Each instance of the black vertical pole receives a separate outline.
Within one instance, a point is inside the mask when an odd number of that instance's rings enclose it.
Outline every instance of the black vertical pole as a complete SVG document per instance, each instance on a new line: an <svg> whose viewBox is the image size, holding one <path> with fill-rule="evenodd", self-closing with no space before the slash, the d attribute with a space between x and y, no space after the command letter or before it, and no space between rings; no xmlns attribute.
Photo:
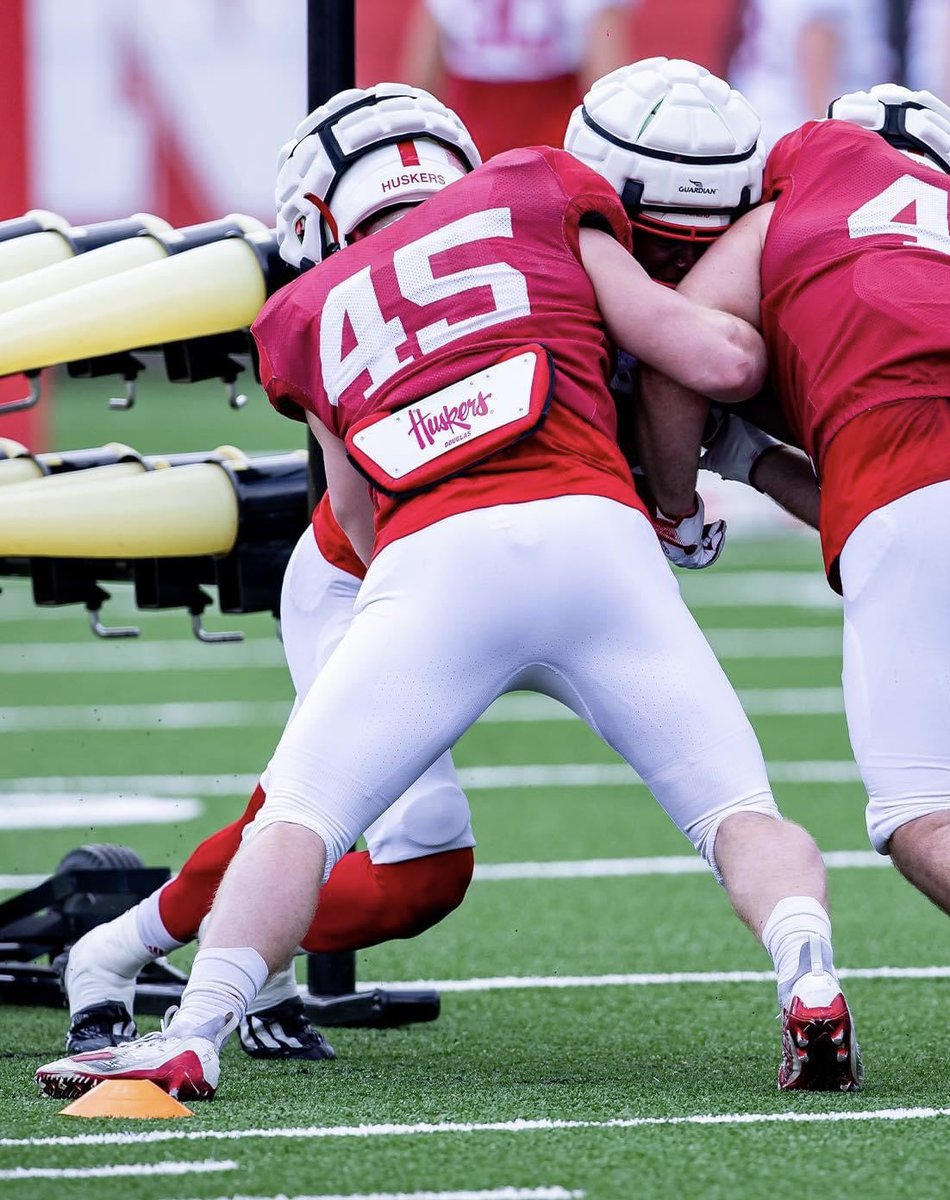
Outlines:
<svg viewBox="0 0 950 1200"><path fill-rule="evenodd" d="M355 0L307 0L307 109L311 112L336 93L355 85ZM307 982L309 991L315 995L340 995L355 991L355 953L351 951L323 954L310 954L307 958ZM309 486L311 505L315 504L327 488L321 452L313 436L308 430Z"/></svg>
<svg viewBox="0 0 950 1200"><path fill-rule="evenodd" d="M313 110L339 91L355 86L355 37L354 0L307 0L308 112Z"/></svg>
<svg viewBox="0 0 950 1200"><path fill-rule="evenodd" d="M337 92L355 86L355 0L307 0L307 112L313 111ZM313 436L308 430L309 496L312 508L327 489L321 453Z"/></svg>

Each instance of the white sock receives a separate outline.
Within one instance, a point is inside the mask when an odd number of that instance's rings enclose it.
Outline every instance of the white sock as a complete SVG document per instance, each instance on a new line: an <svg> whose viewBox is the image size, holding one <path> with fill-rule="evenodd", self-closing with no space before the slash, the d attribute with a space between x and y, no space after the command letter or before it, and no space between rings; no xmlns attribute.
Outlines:
<svg viewBox="0 0 950 1200"><path fill-rule="evenodd" d="M251 947L200 949L196 955L180 1006L166 1030L178 1037L203 1036L220 1044L245 1014L248 1006L263 986L269 974L268 967L261 955Z"/></svg>
<svg viewBox="0 0 950 1200"><path fill-rule="evenodd" d="M826 962L829 973L834 974L831 947L831 924L829 914L816 899L806 896L792 896L780 900L773 909L763 929L762 942L773 959L780 992L798 976L802 948L809 944L810 937L816 936L821 940L822 957Z"/></svg>
<svg viewBox="0 0 950 1200"><path fill-rule="evenodd" d="M96 966L120 976L134 978L142 968L156 957L151 948L146 945L139 934L136 910L136 906L108 922L96 927L84 936L90 940L82 946L83 951L94 946L94 953Z"/></svg>
<svg viewBox="0 0 950 1200"><path fill-rule="evenodd" d="M253 1001L249 1006L248 1013L259 1013L276 1006L287 1000L298 998L299 994L297 984L294 959L287 966L272 973Z"/></svg>
<svg viewBox="0 0 950 1200"><path fill-rule="evenodd" d="M144 946L148 948L153 957L160 957L185 944L172 937L161 919L159 905L160 888L141 901L134 909L138 934Z"/></svg>
<svg viewBox="0 0 950 1200"><path fill-rule="evenodd" d="M110 1001L123 1003L131 1015L133 1011L135 980L140 970L156 957L138 935L135 907L110 921L96 926L83 936L71 950L66 973L66 981L70 1011L73 1016L81 1010Z"/></svg>

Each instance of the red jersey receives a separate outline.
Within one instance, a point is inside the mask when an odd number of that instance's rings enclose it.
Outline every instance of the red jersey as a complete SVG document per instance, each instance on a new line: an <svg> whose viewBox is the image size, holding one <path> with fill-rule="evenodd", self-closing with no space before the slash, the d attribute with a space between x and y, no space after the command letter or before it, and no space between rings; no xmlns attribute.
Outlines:
<svg viewBox="0 0 950 1200"><path fill-rule="evenodd" d="M322 557L331 564L339 569L360 579L365 577L366 567L353 548L349 540L336 520L330 505L329 494L325 493L315 507L312 519L313 533Z"/></svg>
<svg viewBox="0 0 950 1200"><path fill-rule="evenodd" d="M340 438L370 413L402 408L493 364L501 355L530 343L543 343L553 356L556 371L554 397L548 417L537 432L420 495L397 499L376 491L376 549L458 511L569 494L595 494L642 508L616 441L616 412L608 388L613 353L590 281L578 257L581 220L589 216L630 249L630 224L616 193L603 178L563 151L537 147L505 153L438 193L398 221L334 255L278 292L265 306L252 328L260 350L262 381L274 406L292 416L311 410Z"/></svg>
<svg viewBox="0 0 950 1200"><path fill-rule="evenodd" d="M950 275L950 178L892 148L880 135L843 121L811 121L779 141L767 161L764 196L776 199L762 254L762 324L773 376L790 427L811 458L822 481L821 530L825 563L834 578L834 564L850 532L870 511L917 488L950 477L950 441L933 435L947 426L943 405L938 412L899 403L950 396L950 356L947 337Z"/></svg>

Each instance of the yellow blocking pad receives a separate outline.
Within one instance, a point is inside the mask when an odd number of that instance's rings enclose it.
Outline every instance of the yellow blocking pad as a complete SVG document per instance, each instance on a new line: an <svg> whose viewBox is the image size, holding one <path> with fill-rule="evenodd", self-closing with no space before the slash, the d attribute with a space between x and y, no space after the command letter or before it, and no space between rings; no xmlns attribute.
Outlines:
<svg viewBox="0 0 950 1200"><path fill-rule="evenodd" d="M44 467L52 469L61 467L64 460L71 455L87 453L82 450L71 450L67 451L49 451L36 455L37 459L42 463ZM126 456L134 458L139 458L138 452L126 444L114 442L105 443L102 447L89 448L94 451L102 451L109 452L117 458Z"/></svg>
<svg viewBox="0 0 950 1200"><path fill-rule="evenodd" d="M67 239L54 231L46 231L25 235L0 244L0 281L11 280L56 263L60 263L73 257L73 249Z"/></svg>
<svg viewBox="0 0 950 1200"><path fill-rule="evenodd" d="M16 483L49 481L57 476L49 477L44 473L44 468L57 467L61 465L65 452L48 452L38 455L34 458L24 446L10 439L0 438L0 487ZM104 445L101 449L115 452L116 456L132 456L137 458L137 452L130 447L121 443L111 442Z"/></svg>
<svg viewBox="0 0 950 1200"><path fill-rule="evenodd" d="M42 267L21 277L0 282L0 313L52 296L68 291L79 286L164 259L168 255L165 247L153 237L140 235Z"/></svg>
<svg viewBox="0 0 950 1200"><path fill-rule="evenodd" d="M120 480L134 478L144 473L148 469L143 462L129 461L33 478L18 484L15 497L25 503L33 496L53 491L60 495L77 489L111 483Z"/></svg>
<svg viewBox="0 0 950 1200"><path fill-rule="evenodd" d="M0 315L0 374L10 374L34 368L132 349L141 346L231 331L250 325L266 299L265 275L252 248L241 239L233 238L203 246L36 302Z"/></svg>
<svg viewBox="0 0 950 1200"><path fill-rule="evenodd" d="M0 437L0 460L10 458L29 456L29 450L22 444L10 438Z"/></svg>
<svg viewBox="0 0 950 1200"><path fill-rule="evenodd" d="M41 468L32 457L18 457L0 460L0 489L9 484L23 485L27 483L42 480L44 476Z"/></svg>
<svg viewBox="0 0 950 1200"><path fill-rule="evenodd" d="M85 482L100 482L137 476L148 468L165 469L175 465L167 455L154 455L140 458L132 448L120 443L108 443L102 449L113 449L119 454L128 456L128 462L85 467L51 475L43 474L43 467L58 466L70 452L48 452L38 456L40 466L25 448L9 439L0 439L0 456L6 451L11 456L6 459L0 457L0 488L12 483L24 487L27 483L57 490L81 485ZM244 452L233 446L224 444L206 453L209 462L228 461L236 468L247 467L248 460ZM18 451L23 457L16 457Z"/></svg>
<svg viewBox="0 0 950 1200"><path fill-rule="evenodd" d="M91 558L142 558L225 554L233 547L238 532L239 508L236 492L224 468L209 463L145 472L137 477L90 483L67 491L43 486L0 489L0 556Z"/></svg>

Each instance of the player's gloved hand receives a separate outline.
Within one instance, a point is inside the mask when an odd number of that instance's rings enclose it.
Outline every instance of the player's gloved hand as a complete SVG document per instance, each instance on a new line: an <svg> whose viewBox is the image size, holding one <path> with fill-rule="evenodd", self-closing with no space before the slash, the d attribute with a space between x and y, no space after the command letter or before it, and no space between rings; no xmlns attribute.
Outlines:
<svg viewBox="0 0 950 1200"><path fill-rule="evenodd" d="M726 532L726 522L721 519L708 523L704 522L704 507L702 499L697 493L695 497L695 508L693 512L681 517L670 517L657 508L652 519L654 528L666 556L674 566L689 569L701 569L715 562L723 548Z"/></svg>
<svg viewBox="0 0 950 1200"><path fill-rule="evenodd" d="M735 481L751 486L750 475L755 464L764 453L783 444L735 414L715 406L710 413L710 423L707 427L707 435L704 439L705 453L700 461L700 466L719 475L725 480Z"/></svg>

